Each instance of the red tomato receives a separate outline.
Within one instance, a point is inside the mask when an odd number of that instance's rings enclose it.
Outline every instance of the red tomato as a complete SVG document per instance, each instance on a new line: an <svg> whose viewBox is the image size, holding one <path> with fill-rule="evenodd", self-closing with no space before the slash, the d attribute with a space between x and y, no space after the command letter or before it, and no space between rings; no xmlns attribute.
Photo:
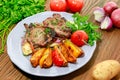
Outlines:
<svg viewBox="0 0 120 80"><path fill-rule="evenodd" d="M66 0L51 0L50 3L50 7L52 11L66 11L67 5Z"/></svg>
<svg viewBox="0 0 120 80"><path fill-rule="evenodd" d="M57 50L53 50L52 52L52 56L53 62L56 66L63 66L64 62L62 58L60 56Z"/></svg>
<svg viewBox="0 0 120 80"><path fill-rule="evenodd" d="M86 32L82 30L79 30L75 32L71 35L71 40L75 45L79 46L83 46L85 43L86 42L88 41L88 36Z"/></svg>
<svg viewBox="0 0 120 80"><path fill-rule="evenodd" d="M69 8L72 12L77 12L81 11L81 10L83 6L84 5L83 0L67 0L67 4Z"/></svg>

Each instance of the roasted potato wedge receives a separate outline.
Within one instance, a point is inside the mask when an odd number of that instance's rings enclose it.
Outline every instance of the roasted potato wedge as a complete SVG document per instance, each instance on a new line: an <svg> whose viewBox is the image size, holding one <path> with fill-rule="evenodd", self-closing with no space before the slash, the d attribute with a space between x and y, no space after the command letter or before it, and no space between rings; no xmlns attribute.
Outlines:
<svg viewBox="0 0 120 80"><path fill-rule="evenodd" d="M39 61L43 54L45 50L45 48L41 48L33 54L30 59L30 61L33 67L37 67L39 65Z"/></svg>
<svg viewBox="0 0 120 80"><path fill-rule="evenodd" d="M67 61L72 63L76 62L76 57L74 57L73 53L72 55L70 51L69 53L69 51L64 44L62 44L58 47L60 47L61 52Z"/></svg>
<svg viewBox="0 0 120 80"><path fill-rule="evenodd" d="M68 52L64 44L60 44L59 47L60 50L63 55L67 60L68 58L68 53L67 55Z"/></svg>
<svg viewBox="0 0 120 80"><path fill-rule="evenodd" d="M40 60L39 59L39 64L41 68L44 68L42 67L47 68L51 66L52 66L52 52L51 48L47 48L44 52L44 53Z"/></svg>
<svg viewBox="0 0 120 80"><path fill-rule="evenodd" d="M69 51L68 52L68 62L72 63L76 62L77 58Z"/></svg>
<svg viewBox="0 0 120 80"><path fill-rule="evenodd" d="M30 43L28 43L27 41L23 43L22 46L23 55L28 56L26 55L30 55L32 53L32 49Z"/></svg>
<svg viewBox="0 0 120 80"><path fill-rule="evenodd" d="M83 54L83 50L82 49L78 47L69 40L65 40L64 43L69 52L69 53L74 55L75 58L76 56L76 58L82 55Z"/></svg>

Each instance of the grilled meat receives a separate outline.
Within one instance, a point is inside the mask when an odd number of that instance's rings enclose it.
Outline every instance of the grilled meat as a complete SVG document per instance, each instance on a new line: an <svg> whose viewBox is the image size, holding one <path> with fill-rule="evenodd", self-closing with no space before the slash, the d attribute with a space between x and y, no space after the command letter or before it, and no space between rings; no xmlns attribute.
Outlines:
<svg viewBox="0 0 120 80"><path fill-rule="evenodd" d="M32 43L32 44L35 48L41 46L46 46L46 44L51 42L53 40L57 38L55 37L64 38L69 38L71 34L71 29L66 26L66 19L59 14L53 14L53 17L49 17L43 21L44 22L40 24L38 23L31 23L29 26L28 24L24 24L24 25L26 29L25 39L29 42Z"/></svg>
<svg viewBox="0 0 120 80"><path fill-rule="evenodd" d="M71 29L66 26L66 20L63 16L62 18L60 14L53 14L53 17L50 17L43 21L43 25L44 23L45 27L48 27L54 29L55 33L56 31L57 36L62 37L69 38L71 34Z"/></svg>
<svg viewBox="0 0 120 80"><path fill-rule="evenodd" d="M45 28L41 27L33 27L35 28L31 27L27 27L29 26L26 24L25 25L27 30L26 31L26 36L25 37L28 41L33 43L33 45L44 46L53 39L52 38L49 34L47 34L44 32Z"/></svg>

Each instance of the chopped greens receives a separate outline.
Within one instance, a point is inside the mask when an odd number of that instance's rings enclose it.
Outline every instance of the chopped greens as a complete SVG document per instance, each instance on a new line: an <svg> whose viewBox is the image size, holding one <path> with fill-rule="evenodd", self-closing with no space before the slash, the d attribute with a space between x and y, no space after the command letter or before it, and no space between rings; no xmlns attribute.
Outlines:
<svg viewBox="0 0 120 80"><path fill-rule="evenodd" d="M15 24L21 20L27 17L37 13L45 11L44 10L44 5L46 0L0 0L0 39L1 41L0 54L4 52L4 45L5 47L7 37L14 24Z"/></svg>
<svg viewBox="0 0 120 80"><path fill-rule="evenodd" d="M51 24L53 25L57 25L58 23L58 19L54 19L56 20L51 20Z"/></svg>
<svg viewBox="0 0 120 80"><path fill-rule="evenodd" d="M48 34L52 31L51 30L50 28L46 28L45 31L46 34Z"/></svg>
<svg viewBox="0 0 120 80"><path fill-rule="evenodd" d="M101 35L98 31L97 33L98 26L94 25L92 24L94 23L88 22L89 17L87 16L80 16L80 14L78 13L74 13L76 14L73 14L72 18L73 16L73 22L68 21L67 20L66 25L71 28L72 32L76 31L77 30L83 30L87 33L89 37L88 44L92 46L93 44L94 46L94 41L97 40L99 40L101 36Z"/></svg>

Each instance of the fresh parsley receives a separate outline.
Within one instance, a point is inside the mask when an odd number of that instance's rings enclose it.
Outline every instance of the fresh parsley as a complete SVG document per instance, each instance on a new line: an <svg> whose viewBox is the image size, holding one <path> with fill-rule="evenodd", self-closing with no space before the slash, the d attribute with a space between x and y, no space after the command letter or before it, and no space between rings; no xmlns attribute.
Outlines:
<svg viewBox="0 0 120 80"><path fill-rule="evenodd" d="M14 24L15 24L21 20L27 17L37 13L42 12L44 11L45 3L46 0L0 0L0 42L1 40L0 54L4 52L4 45L5 47L7 37Z"/></svg>

